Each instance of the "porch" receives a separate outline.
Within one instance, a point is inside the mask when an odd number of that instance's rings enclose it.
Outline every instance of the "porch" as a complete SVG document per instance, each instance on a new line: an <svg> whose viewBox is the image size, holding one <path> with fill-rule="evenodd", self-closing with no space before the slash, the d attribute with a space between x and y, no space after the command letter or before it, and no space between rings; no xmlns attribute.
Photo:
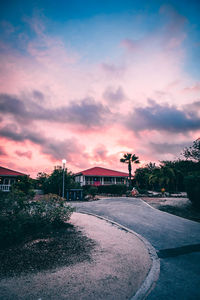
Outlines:
<svg viewBox="0 0 200 300"><path fill-rule="evenodd" d="M11 191L10 190L11 185L9 184L0 184L0 191L7 192Z"/></svg>
<svg viewBox="0 0 200 300"><path fill-rule="evenodd" d="M101 176L103 177L93 176L83 176L83 185L92 185L96 186L103 185L111 185L122 184L126 184L126 179L123 177L109 177Z"/></svg>

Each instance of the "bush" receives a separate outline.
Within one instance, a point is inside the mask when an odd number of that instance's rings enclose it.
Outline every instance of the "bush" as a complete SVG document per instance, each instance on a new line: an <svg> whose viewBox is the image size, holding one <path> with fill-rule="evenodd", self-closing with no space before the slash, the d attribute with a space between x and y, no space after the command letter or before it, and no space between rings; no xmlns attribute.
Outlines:
<svg viewBox="0 0 200 300"><path fill-rule="evenodd" d="M139 188L137 188L137 189L140 195L141 194L146 194L144 195L148 194L148 190Z"/></svg>
<svg viewBox="0 0 200 300"><path fill-rule="evenodd" d="M66 206L64 199L56 195L49 194L44 196L40 201L36 202L30 201L28 197L24 193L15 190L9 193L0 194L0 229L1 227L0 236L0 243L1 247L8 246L15 243L20 242L28 237L28 236L37 234L39 232L43 231L47 231L56 226L59 226L65 223L64 222L68 221L73 211L73 210L70 206Z"/></svg>
<svg viewBox="0 0 200 300"><path fill-rule="evenodd" d="M98 192L98 188L94 186L86 185L84 186L83 187L83 195L84 197L88 196L92 196L92 198L94 198Z"/></svg>
<svg viewBox="0 0 200 300"><path fill-rule="evenodd" d="M100 194L104 194L119 195L126 194L127 188L125 185L118 184L120 185L106 185L98 186L98 193Z"/></svg>
<svg viewBox="0 0 200 300"><path fill-rule="evenodd" d="M65 199L57 195L51 194L47 194L42 197L38 202L35 202L31 203L31 209L30 211L32 216L42 220L45 224L49 225L57 225L55 226L62 224L70 219L70 217L73 211L73 208L67 205Z"/></svg>
<svg viewBox="0 0 200 300"><path fill-rule="evenodd" d="M33 189L34 185L34 180L29 177L30 176L24 175L26 176L21 176L19 180L13 185L12 184L11 191L12 191L16 190L25 193L23 194L30 197L28 198L33 198L35 194Z"/></svg>
<svg viewBox="0 0 200 300"><path fill-rule="evenodd" d="M188 197L192 203L193 206L199 209L200 209L200 174L193 174L191 175L190 175L185 178L185 182L186 190Z"/></svg>

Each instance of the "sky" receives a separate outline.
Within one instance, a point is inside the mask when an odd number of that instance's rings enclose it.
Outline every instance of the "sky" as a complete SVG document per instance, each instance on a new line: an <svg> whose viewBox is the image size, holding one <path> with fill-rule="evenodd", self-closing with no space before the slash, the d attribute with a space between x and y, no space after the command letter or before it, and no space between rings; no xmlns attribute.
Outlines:
<svg viewBox="0 0 200 300"><path fill-rule="evenodd" d="M29 174L34 177L40 172L51 172L56 165L61 165L62 158L67 160L66 167L74 173L91 167L98 166L118 170L126 171L128 166L119 162L124 153L133 153L140 157L141 167L150 162L178 159L184 147L191 145L193 141L200 137L200 1L123 0L28 0L7 0L0 3L0 165L9 168Z"/></svg>

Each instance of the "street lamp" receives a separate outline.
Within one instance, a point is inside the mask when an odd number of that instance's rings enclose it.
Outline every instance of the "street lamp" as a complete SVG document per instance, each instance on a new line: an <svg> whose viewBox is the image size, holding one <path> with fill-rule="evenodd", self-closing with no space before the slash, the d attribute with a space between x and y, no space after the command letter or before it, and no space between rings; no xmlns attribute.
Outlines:
<svg viewBox="0 0 200 300"><path fill-rule="evenodd" d="M62 196L64 199L64 187L65 173L65 169L66 159L64 159L62 160L63 168L63 183Z"/></svg>

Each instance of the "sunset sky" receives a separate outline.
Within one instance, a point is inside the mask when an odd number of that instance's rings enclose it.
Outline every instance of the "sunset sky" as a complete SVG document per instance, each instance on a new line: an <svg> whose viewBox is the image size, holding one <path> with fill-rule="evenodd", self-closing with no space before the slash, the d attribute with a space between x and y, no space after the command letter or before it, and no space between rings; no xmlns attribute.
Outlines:
<svg viewBox="0 0 200 300"><path fill-rule="evenodd" d="M168 1L150 0L146 1L128 0L20 0L1 1L0 14L0 165L35 176L40 171L50 172L55 165L60 165L63 158L67 159L67 168L75 172L95 166L100 166L118 170L127 171L127 166L119 162L122 153L130 152L139 156L142 166L151 161L170 160L177 159L184 147L189 145L200 136L200 1Z"/></svg>

